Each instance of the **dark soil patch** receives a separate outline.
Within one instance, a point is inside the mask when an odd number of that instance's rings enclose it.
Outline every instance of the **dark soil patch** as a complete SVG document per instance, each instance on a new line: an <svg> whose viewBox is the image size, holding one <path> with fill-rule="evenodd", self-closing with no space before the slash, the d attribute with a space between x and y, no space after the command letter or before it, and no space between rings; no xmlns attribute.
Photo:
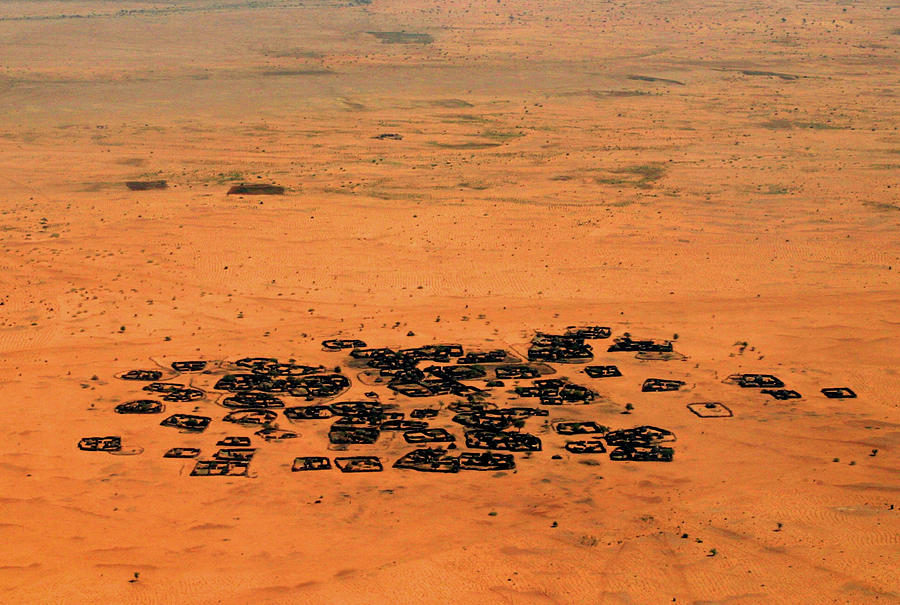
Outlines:
<svg viewBox="0 0 900 605"><path fill-rule="evenodd" d="M823 122L809 122L795 121L784 119L773 119L760 124L763 128L774 129L784 129L803 128L817 130L837 130L844 129L844 127Z"/></svg>
<svg viewBox="0 0 900 605"><path fill-rule="evenodd" d="M374 36L383 43L390 44L429 44L433 42L433 37L429 34L405 32L401 31L389 32L381 32L371 31L366 32Z"/></svg>
<svg viewBox="0 0 900 605"><path fill-rule="evenodd" d="M434 100L430 102L431 105L440 107L451 108L460 108L473 107L473 105L466 101L458 99L442 99L440 100Z"/></svg>
<svg viewBox="0 0 900 605"><path fill-rule="evenodd" d="M135 191L139 191L159 189L163 189L167 188L167 180L155 180L153 181L130 181L126 182L126 187L130 190Z"/></svg>
<svg viewBox="0 0 900 605"><path fill-rule="evenodd" d="M777 77L786 80L790 81L799 79L801 76L790 74L766 71L750 70L742 70L741 73L745 75L752 76L758 76Z"/></svg>
<svg viewBox="0 0 900 605"><path fill-rule="evenodd" d="M285 69L283 70L268 70L261 72L261 75L266 76L272 76L276 77L281 76L302 76L325 75L332 75L337 72L327 69L307 69L291 70Z"/></svg>
<svg viewBox="0 0 900 605"><path fill-rule="evenodd" d="M654 77L639 75L630 75L626 77L630 80L642 81L647 82L656 82L660 83L673 84L681 86L686 85L683 82L675 80L663 78Z"/></svg>
<svg viewBox="0 0 900 605"><path fill-rule="evenodd" d="M240 184L231 187L228 191L228 195L238 194L245 195L283 195L285 192L285 187L271 184Z"/></svg>
<svg viewBox="0 0 900 605"><path fill-rule="evenodd" d="M501 146L501 143L485 142L446 143L435 142L430 142L432 146L448 149L483 149Z"/></svg>

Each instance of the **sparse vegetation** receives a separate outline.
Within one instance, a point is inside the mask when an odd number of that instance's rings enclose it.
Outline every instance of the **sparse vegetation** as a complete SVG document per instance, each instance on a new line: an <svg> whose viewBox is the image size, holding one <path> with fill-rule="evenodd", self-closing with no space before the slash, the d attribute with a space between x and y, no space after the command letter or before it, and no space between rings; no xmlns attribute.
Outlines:
<svg viewBox="0 0 900 605"><path fill-rule="evenodd" d="M579 538L579 542L582 546L591 547L596 546L599 542L598 538L592 535L584 535Z"/></svg>
<svg viewBox="0 0 900 605"><path fill-rule="evenodd" d="M499 147L502 143L492 142L483 142L473 141L458 143L451 143L445 142L431 141L427 144L437 147L447 149L469 150L470 149L484 149L488 148Z"/></svg>
<svg viewBox="0 0 900 605"><path fill-rule="evenodd" d="M506 141L524 136L524 133L520 131L510 130L486 130L481 132L481 136L492 139L502 141Z"/></svg>
<svg viewBox="0 0 900 605"><path fill-rule="evenodd" d="M614 169L609 172L615 175L623 175L621 176L594 177L594 181L600 184L621 185L628 185L637 187L643 189L647 189L651 188L653 184L664 176L666 172L666 167L661 164L654 163L652 164L643 164Z"/></svg>
<svg viewBox="0 0 900 605"><path fill-rule="evenodd" d="M655 83L675 84L676 85L683 86L686 84L680 81L671 79L656 77L640 75L629 75L628 78L630 80L641 81Z"/></svg>
<svg viewBox="0 0 900 605"><path fill-rule="evenodd" d="M790 194L793 190L789 187L781 185L770 184L766 186L764 193L768 195L783 195Z"/></svg>
<svg viewBox="0 0 900 605"><path fill-rule="evenodd" d="M877 201L864 201L863 205L870 208L881 211L895 211L900 210L900 206L895 205L890 203Z"/></svg>
<svg viewBox="0 0 900 605"><path fill-rule="evenodd" d="M401 31L370 31L366 33L374 36L383 43L390 44L432 44L433 38L430 34L420 33L416 33Z"/></svg>
<svg viewBox="0 0 900 605"><path fill-rule="evenodd" d="M741 73L748 76L763 76L776 77L781 79L790 81L798 79L800 76L795 75L776 72L767 71L751 70L742 70Z"/></svg>
<svg viewBox="0 0 900 605"><path fill-rule="evenodd" d="M824 122L813 121L809 122L791 120L787 119L773 119L762 123L758 126L769 129L777 130L798 128L799 129L828 130L838 130L845 129L845 127L840 126Z"/></svg>

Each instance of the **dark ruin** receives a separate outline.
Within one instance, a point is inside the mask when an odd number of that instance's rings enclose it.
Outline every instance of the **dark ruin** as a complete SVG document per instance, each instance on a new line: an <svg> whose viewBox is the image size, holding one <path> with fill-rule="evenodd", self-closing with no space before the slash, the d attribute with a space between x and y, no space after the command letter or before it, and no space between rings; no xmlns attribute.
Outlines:
<svg viewBox="0 0 900 605"><path fill-rule="evenodd" d="M328 351L339 351L345 349L363 348L367 346L365 342L361 340L349 339L328 339L330 340L325 340L321 343L324 349Z"/></svg>
<svg viewBox="0 0 900 605"><path fill-rule="evenodd" d="M617 366L613 365L599 365L597 366L586 366L584 369L585 374L592 378L618 377L622 375Z"/></svg>
<svg viewBox="0 0 900 605"><path fill-rule="evenodd" d="M662 442L675 441L675 435L670 431L656 427L645 425L629 429L624 429L607 432L604 438L610 446L650 445Z"/></svg>
<svg viewBox="0 0 900 605"><path fill-rule="evenodd" d="M592 421L585 422L561 422L556 424L554 428L558 434L565 435L588 434L605 434L608 430L608 428Z"/></svg>
<svg viewBox="0 0 900 605"><path fill-rule="evenodd" d="M250 438L246 437L238 436L229 436L216 442L216 446L235 447L246 447L250 446L251 442Z"/></svg>
<svg viewBox="0 0 900 605"><path fill-rule="evenodd" d="M479 364L502 363L508 360L509 354L504 349L496 349L491 351L481 352L469 352L464 355L456 361L461 364Z"/></svg>
<svg viewBox="0 0 900 605"><path fill-rule="evenodd" d="M223 448L218 450L214 456L216 460L234 461L249 462L254 457L256 450L253 448Z"/></svg>
<svg viewBox="0 0 900 605"><path fill-rule="evenodd" d="M777 400L781 400L798 399L802 397L800 393L794 390L786 389L762 389L760 392L768 395Z"/></svg>
<svg viewBox="0 0 900 605"><path fill-rule="evenodd" d="M648 378L643 382L641 390L643 392L655 392L676 391L686 384L684 381L652 378Z"/></svg>
<svg viewBox="0 0 900 605"><path fill-rule="evenodd" d="M156 414L164 412L165 407L161 402L154 400L141 399L127 402L117 405L114 409L115 413L122 414Z"/></svg>
<svg viewBox="0 0 900 605"><path fill-rule="evenodd" d="M186 402L198 400L203 398L206 394L201 390L180 384L160 382L154 382L143 387L144 391L162 394L163 401L176 402Z"/></svg>
<svg viewBox="0 0 900 605"><path fill-rule="evenodd" d="M410 416L415 419L425 419L434 418L438 416L439 410L436 409L419 408L411 410Z"/></svg>
<svg viewBox="0 0 900 605"><path fill-rule="evenodd" d="M327 339L320 342L326 354L342 353L359 380L372 389L355 399L338 400L353 384L353 375L336 366L309 365L267 357L244 357L231 362L191 360L171 362L173 374L158 370L129 370L118 376L125 381L140 381L146 397L117 404L112 411L121 415L151 415L166 412L166 403L187 404L158 424L188 433L204 433L214 422L211 416L180 412L192 408L195 413L214 403L226 409L215 420L217 429L252 430L261 447L290 447L267 444L295 441L301 436L283 426L302 423L324 433L324 427L313 421L328 420L327 438L318 447L349 452L332 460L323 456L293 456L292 472L334 469L347 473L382 472L381 458L374 455L350 455L360 449L368 453L400 442L419 447L395 459L390 468L435 473L457 473L461 471L516 471L515 451L526 459L547 448L580 456L607 454L613 462L673 462L675 434L668 430L648 425L612 430L596 421L567 418L558 405L588 405L610 401L588 387L574 383L553 364L587 363L595 356L588 341L612 337L611 329L599 326L571 326L562 333L537 333L530 341L526 355L515 349L464 350L460 344L438 344L406 348L370 347L358 339ZM257 450L247 436L215 437L217 449L211 459L200 459L200 447L171 447L164 458L196 459L190 475L246 477ZM782 400L802 397L771 374L743 374L731 374L725 381ZM635 340L626 334L615 339L608 350L637 352L641 363L685 358L653 355L673 353L671 341ZM688 403L687 410L698 418L732 418L732 409L720 402ZM123 454L121 437L83 437L78 449ZM641 392L675 391L687 384L680 380L649 378L642 385ZM592 379L623 376L616 365L585 365L582 372ZM824 397L841 399L857 397L849 387L821 388ZM403 408L418 399L429 399L427 406ZM190 384L168 381L189 372ZM516 400L533 399L538 405L515 405ZM527 425L538 425L538 431L526 432ZM430 426L451 421L455 427Z"/></svg>
<svg viewBox="0 0 900 605"><path fill-rule="evenodd" d="M586 387L568 382L566 379L544 379L534 381L532 385L516 387L515 392L518 396L524 398L537 397L542 405L585 404L590 402L597 396L594 392Z"/></svg>
<svg viewBox="0 0 900 605"><path fill-rule="evenodd" d="M487 471L498 471L513 470L515 467L515 461L512 454L506 454L490 452L476 453L462 452L459 457L459 461L460 469L466 470Z"/></svg>
<svg viewBox="0 0 900 605"><path fill-rule="evenodd" d="M607 451L602 440L597 439L592 440L583 440L566 442L565 449L571 453L580 454L604 453Z"/></svg>
<svg viewBox="0 0 900 605"><path fill-rule="evenodd" d="M246 476L248 472L249 463L244 461L224 460L212 459L214 460L198 460L190 476Z"/></svg>
<svg viewBox="0 0 900 605"><path fill-rule="evenodd" d="M764 374L734 374L727 377L723 382L731 384L735 384L743 388L768 388L777 389L785 386L784 382L772 375Z"/></svg>
<svg viewBox="0 0 900 605"><path fill-rule="evenodd" d="M610 338L612 331L610 327L598 326L569 326L566 330L565 336L584 340L589 339L605 339Z"/></svg>
<svg viewBox="0 0 900 605"><path fill-rule="evenodd" d="M460 468L459 458L448 454L447 451L441 448L422 448L408 453L397 460L393 465L394 468L407 469L425 472L454 473L458 472Z"/></svg>
<svg viewBox="0 0 900 605"><path fill-rule="evenodd" d="M176 428L189 432L204 432L211 422L211 417L186 414L175 414L160 422L161 426Z"/></svg>
<svg viewBox="0 0 900 605"><path fill-rule="evenodd" d="M538 378L541 374L539 369L537 368L525 365L507 365L505 366L499 366L495 368L495 376L499 379L529 379Z"/></svg>
<svg viewBox="0 0 900 605"><path fill-rule="evenodd" d="M206 368L207 362L205 361L176 361L171 364L171 367L178 372L197 372L202 371Z"/></svg>
<svg viewBox="0 0 900 605"><path fill-rule="evenodd" d="M329 470L332 468L330 460L326 457L309 456L307 457L296 457L292 465L291 470L293 472L321 470Z"/></svg>
<svg viewBox="0 0 900 605"><path fill-rule="evenodd" d="M253 425L266 425L274 421L277 417L276 413L268 410L258 409L247 409L243 410L238 410L230 412L223 417L223 422L231 422L236 424Z"/></svg>
<svg viewBox="0 0 900 605"><path fill-rule="evenodd" d="M168 450L164 455L165 458L195 458L199 456L200 452L200 448L186 448L176 447Z"/></svg>
<svg viewBox="0 0 900 605"><path fill-rule="evenodd" d="M733 412L728 407L721 403L715 402L707 402L705 403L696 403L688 404L687 407L690 411L699 417L704 418L718 418L733 417Z"/></svg>
<svg viewBox="0 0 900 605"><path fill-rule="evenodd" d="M628 335L613 339L615 343L606 350L609 352L653 352L664 353L673 352L673 346L672 342L663 340L634 340Z"/></svg>
<svg viewBox="0 0 900 605"><path fill-rule="evenodd" d="M143 381L156 381L162 378L162 372L157 370L131 370L120 375L120 378L124 380Z"/></svg>
<svg viewBox="0 0 900 605"><path fill-rule="evenodd" d="M672 462L674 455L674 448L655 445L627 444L615 448L609 455L610 460L619 461L647 461Z"/></svg>
<svg viewBox="0 0 900 605"><path fill-rule="evenodd" d="M382 464L379 458L374 456L357 456L353 457L337 457L333 460L341 472L346 473L371 472L381 472L383 469Z"/></svg>
<svg viewBox="0 0 900 605"><path fill-rule="evenodd" d="M283 408L285 405L283 400L269 393L263 393L242 391L227 397L222 400L222 405L227 408L237 409L256 408L264 409L275 408Z"/></svg>
<svg viewBox="0 0 900 605"><path fill-rule="evenodd" d="M584 342L585 338L580 336L568 334L559 335L539 333L532 339L532 343L528 350L528 361L558 362L585 362L593 359L593 348Z"/></svg>
<svg viewBox="0 0 900 605"><path fill-rule="evenodd" d="M482 430L471 430L464 433L466 446L475 449L491 449L513 451L540 451L542 447L541 439L528 433L508 432L494 432Z"/></svg>
<svg viewBox="0 0 900 605"><path fill-rule="evenodd" d="M284 440L294 439L298 437L296 433L287 430L274 427L265 427L255 432L254 434L269 442L276 442Z"/></svg>
<svg viewBox="0 0 900 605"><path fill-rule="evenodd" d="M285 408L283 412L286 418L293 421L323 419L331 418L333 415L331 407L322 405L311 405L309 406L298 406Z"/></svg>
<svg viewBox="0 0 900 605"><path fill-rule="evenodd" d="M380 435L380 430L375 426L367 426L335 423L330 429L328 435L330 443L337 445L366 444L372 444L376 442Z"/></svg>
<svg viewBox="0 0 900 605"><path fill-rule="evenodd" d="M105 437L90 437L82 438L77 445L80 450L87 451L117 452L122 449L121 437L117 436L109 436Z"/></svg>
<svg viewBox="0 0 900 605"><path fill-rule="evenodd" d="M457 438L451 433L445 429L441 428L431 428L426 429L403 432L403 437L406 442L411 444L428 443L453 443Z"/></svg>

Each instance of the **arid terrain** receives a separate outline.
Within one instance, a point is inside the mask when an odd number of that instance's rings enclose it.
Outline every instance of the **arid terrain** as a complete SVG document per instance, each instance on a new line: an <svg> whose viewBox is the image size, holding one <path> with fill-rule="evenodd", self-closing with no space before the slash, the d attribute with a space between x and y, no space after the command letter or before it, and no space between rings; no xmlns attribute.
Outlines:
<svg viewBox="0 0 900 605"><path fill-rule="evenodd" d="M0 603L603 604L900 604L900 67L900 6L896 2L478 1L7 0L0 4L0 459ZM673 462L615 462L605 455L576 455L537 417L523 429L541 437L544 450L517 457L516 472L435 474L390 468L411 446L392 436L348 450L382 456L384 473L290 472L295 456L330 456L326 425L292 424L300 438L260 445L249 477L191 477L192 462L162 458L171 446L213 447L218 438L253 431L223 424L215 396L169 409L213 416L206 433L186 436L151 418L117 415L112 408L141 392L116 374L185 359L230 360L253 355L342 368L354 381L345 399L370 391L346 365L346 354L322 351L323 338L361 338L374 348L459 343L468 349L505 348L523 355L534 333L583 324L610 326L616 335L671 339L685 360L647 361L594 344L596 364L618 364L622 378L592 380L574 363L556 369L600 395L591 405L553 407L548 420L593 420L619 429L648 423L677 433ZM775 374L804 397L783 402L721 381L741 371ZM78 451L79 438L118 434L137 456ZM448 405L454 397L409 398L381 389L381 399L404 410ZM726 403L734 418L698 419L685 405L706 400ZM679 393L641 393L641 382L650 377L684 380ZM239 183L276 183L285 195L226 195ZM166 189L129 191L126 181L167 180ZM820 388L852 387L856 399L827 400ZM435 424L462 433L446 418Z"/></svg>

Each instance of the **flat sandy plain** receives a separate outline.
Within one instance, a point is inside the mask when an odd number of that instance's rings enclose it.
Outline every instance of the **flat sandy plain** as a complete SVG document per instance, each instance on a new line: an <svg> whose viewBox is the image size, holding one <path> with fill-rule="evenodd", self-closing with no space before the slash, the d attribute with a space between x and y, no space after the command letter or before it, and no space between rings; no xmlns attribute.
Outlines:
<svg viewBox="0 0 900 605"><path fill-rule="evenodd" d="M0 377L3 397L0 448L0 601L7 603L153 603L764 604L900 602L900 415L897 401L900 324L900 6L893 2L593 2L373 0L370 4L322 1L71 2L5 1L0 8ZM617 427L654 424L678 434L674 463L587 463L562 449L563 439L528 421L546 446L507 475L434 475L387 469L382 474L290 473L294 455L329 455L321 424L293 442L261 445L250 478L191 478L189 464L161 458L168 447L196 444L208 452L218 437L237 432L218 421L200 437L183 436L149 418L115 415L112 406L140 392L114 374L177 359L230 359L255 354L337 365L345 358L320 350L324 337L362 338L375 347L447 343L523 349L534 330L556 330L590 322L639 336L673 338L687 362L646 362L598 351L597 362L618 363L625 376L616 382L590 381L573 365L568 374L600 391L604 403L552 412L553 418L589 418ZM728 373L775 373L805 398L782 403L720 382ZM77 451L80 436L119 434L143 455L119 456ZM230 185L244 181L284 184L285 196L225 196ZM725 401L735 418L701 421L684 404L707 400ZM646 377L684 378L687 392L641 394ZM389 463L410 447L386 438L371 449ZM125 180L167 179L165 191L130 192ZM834 402L817 391L830 386L852 386L859 398ZM224 410L206 400L198 406L218 419ZM350 397L369 389L355 382Z"/></svg>

